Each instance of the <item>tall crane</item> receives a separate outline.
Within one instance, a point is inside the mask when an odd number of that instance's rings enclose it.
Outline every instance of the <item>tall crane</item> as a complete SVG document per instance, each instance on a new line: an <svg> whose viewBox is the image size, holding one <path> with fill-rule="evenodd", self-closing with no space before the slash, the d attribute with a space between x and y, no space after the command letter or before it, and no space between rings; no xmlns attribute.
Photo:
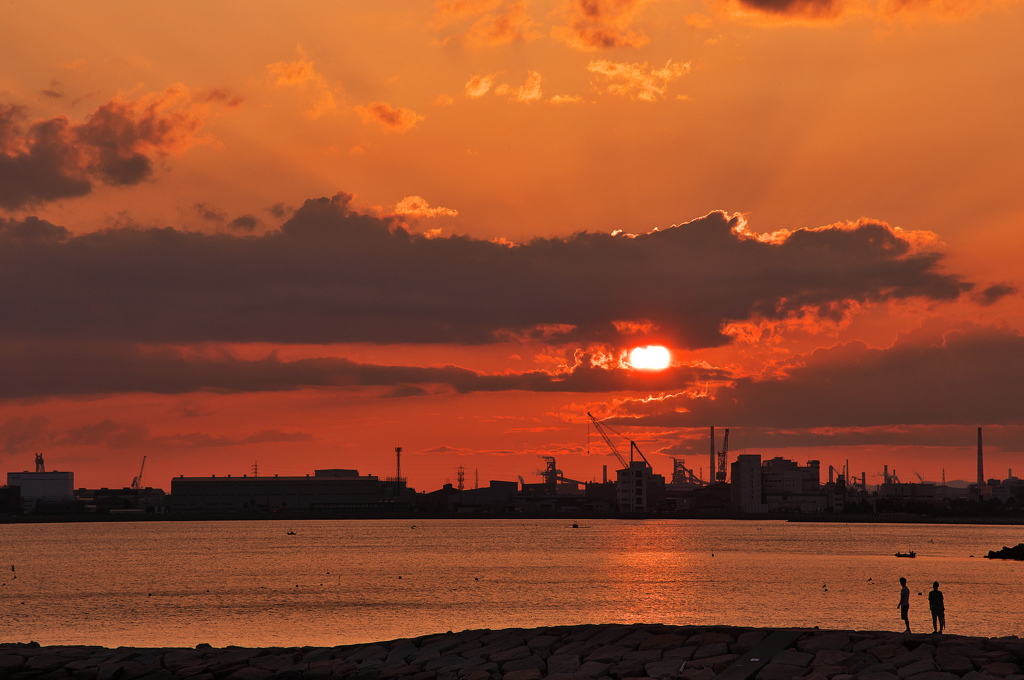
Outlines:
<svg viewBox="0 0 1024 680"><path fill-rule="evenodd" d="M589 411L587 414L593 422L595 427L622 467L623 468L629 468L628 464L606 432L604 428L596 418Z"/></svg>
<svg viewBox="0 0 1024 680"><path fill-rule="evenodd" d="M608 425L602 425L589 411L587 414L593 422L596 428L623 468L628 468L629 464L609 437L605 430L609 430L614 433L625 438L624 435ZM634 441L630 439L630 459L632 460L634 450L646 464L651 467L650 463Z"/></svg>
<svg viewBox="0 0 1024 680"><path fill-rule="evenodd" d="M146 456L144 456L140 467L139 474L133 478L130 488L137 490L141 488L143 474L146 460Z"/></svg>
<svg viewBox="0 0 1024 680"><path fill-rule="evenodd" d="M726 427L724 437L722 450L717 453L717 471L715 474L715 478L716 482L725 482L727 477L727 457L728 451L729 429Z"/></svg>

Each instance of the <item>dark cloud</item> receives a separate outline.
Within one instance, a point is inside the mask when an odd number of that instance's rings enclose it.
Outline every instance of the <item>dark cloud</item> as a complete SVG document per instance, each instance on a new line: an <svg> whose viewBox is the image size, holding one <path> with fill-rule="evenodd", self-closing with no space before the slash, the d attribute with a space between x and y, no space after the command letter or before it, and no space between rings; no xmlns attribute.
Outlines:
<svg viewBox="0 0 1024 680"><path fill-rule="evenodd" d="M980 291L974 296L974 300L978 303L986 306L991 305L1000 300L1004 297L1018 293L1017 288L1007 283L1001 283L992 285Z"/></svg>
<svg viewBox="0 0 1024 680"><path fill-rule="evenodd" d="M738 0L742 6L772 15L795 15L807 18L827 18L837 16L843 9L843 3L838 0Z"/></svg>
<svg viewBox="0 0 1024 680"><path fill-rule="evenodd" d="M208 391L227 393L279 391L313 387L389 387L386 397L417 396L441 390L463 393L505 391L564 392L593 392L683 389L697 382L725 379L726 375L715 369L680 367L658 372L638 372L620 368L601 368L583 354L574 367L558 371L533 371L487 374L456 366L422 367L361 364L342 358L315 358L283 362L274 353L260 360L239 359L222 352L197 353L171 349L140 348L127 345L54 341L45 343L13 343L0 345L0 400L65 395L87 395L144 392L175 394Z"/></svg>
<svg viewBox="0 0 1024 680"><path fill-rule="evenodd" d="M98 108L81 123L74 122L65 116L25 124L25 112L23 108L0 104L0 207L10 210L90 193L96 181L116 186L134 185L146 180L153 173L153 158L189 147L204 120L204 110L192 104L188 91L178 87L133 101L116 98Z"/></svg>
<svg viewBox="0 0 1024 680"><path fill-rule="evenodd" d="M40 220L0 220L0 340L73 337L77 339L153 343L232 342L329 343L346 342L479 344L532 335L555 343L667 343L677 347L699 348L726 344L723 326L733 321L782 319L807 313L839 318L852 304L911 298L955 300L974 285L941 270L939 254L916 251L909 235L873 221L793 232L768 243L744 232L741 218L716 212L686 224L638 236L582 233L514 246L462 236L432 238L406 230L397 217L376 217L351 210L348 196L339 196L309 201L280 228L261 235L206 234L165 229L118 229L76 236ZM629 327L650 329L637 336Z"/></svg>
<svg viewBox="0 0 1024 680"><path fill-rule="evenodd" d="M256 217L252 215L243 215L236 218L229 223L228 227L235 230L245 232L253 232L258 225L258 221Z"/></svg>
<svg viewBox="0 0 1024 680"><path fill-rule="evenodd" d="M714 423L777 429L850 428L915 425L1024 425L1020 404L1024 402L1024 336L1002 327L967 326L942 332L926 329L902 336L891 348L874 349L857 340L792 358L771 379L742 378L704 398L679 397L633 405L630 410L639 417L613 419L613 423L666 427L696 427Z"/></svg>

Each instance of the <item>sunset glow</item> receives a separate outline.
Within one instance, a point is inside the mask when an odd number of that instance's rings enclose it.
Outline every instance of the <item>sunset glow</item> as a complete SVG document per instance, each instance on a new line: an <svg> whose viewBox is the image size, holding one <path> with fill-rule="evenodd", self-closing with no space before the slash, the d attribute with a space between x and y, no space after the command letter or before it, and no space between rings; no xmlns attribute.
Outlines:
<svg viewBox="0 0 1024 680"><path fill-rule="evenodd" d="M632 350L629 355L629 362L632 367L637 369L654 370L662 370L668 367L671 362L671 355L667 348L660 346L648 346L644 347L637 347Z"/></svg>
<svg viewBox="0 0 1024 680"><path fill-rule="evenodd" d="M1024 451L1024 191L1024 100L1020 53L1024 0L896 3L741 0L532 0L254 3L237 0L173 3L6 2L0 9L0 217L0 472L30 470L36 451L86 488L127 486L146 455L146 484L165 488L178 475L306 474L322 467L382 476L396 475L395 447L402 446L401 473L417 491L435 490L469 469L474 480L535 480L538 456L554 456L567 479L598 481L604 464L587 452L588 411L637 442L658 474L671 475L674 457L707 462L707 427L729 425L732 449L850 468L875 484L884 465L934 480L975 479L970 453L977 426L984 426L990 474L1005 476Z"/></svg>

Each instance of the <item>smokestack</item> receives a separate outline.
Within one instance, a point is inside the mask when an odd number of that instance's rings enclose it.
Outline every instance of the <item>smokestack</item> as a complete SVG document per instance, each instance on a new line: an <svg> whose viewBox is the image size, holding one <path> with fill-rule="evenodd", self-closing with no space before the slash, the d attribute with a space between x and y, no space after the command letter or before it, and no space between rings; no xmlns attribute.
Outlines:
<svg viewBox="0 0 1024 680"><path fill-rule="evenodd" d="M602 466L603 470L602 471L602 482L607 485L608 479L608 467L606 464Z"/></svg>
<svg viewBox="0 0 1024 680"><path fill-rule="evenodd" d="M983 450L982 427L978 427L977 432L977 482L979 489L983 486L985 481L984 477L983 456Z"/></svg>
<svg viewBox="0 0 1024 680"><path fill-rule="evenodd" d="M716 462L715 437L715 430L714 426L710 426L710 462L708 482L713 483L715 478Z"/></svg>

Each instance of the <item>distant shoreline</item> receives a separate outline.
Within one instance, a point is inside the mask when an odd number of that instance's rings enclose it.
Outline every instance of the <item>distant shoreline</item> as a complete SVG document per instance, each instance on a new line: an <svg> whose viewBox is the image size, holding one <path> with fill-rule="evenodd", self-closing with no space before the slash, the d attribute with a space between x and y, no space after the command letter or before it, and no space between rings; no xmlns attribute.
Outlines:
<svg viewBox="0 0 1024 680"><path fill-rule="evenodd" d="M445 519L483 519L526 520L555 519L567 521L603 519L616 520L716 520L777 521L800 523L850 523L921 524L960 525L1024 525L1024 517L959 517L929 516L907 513L833 515L775 514L683 514L613 515L583 515L563 516L548 514L503 515L482 513L469 515L446 513L349 513L294 513L169 513L65 514L0 515L0 524L124 522L142 522L262 521L266 520L285 521L312 520L388 520L419 521Z"/></svg>

